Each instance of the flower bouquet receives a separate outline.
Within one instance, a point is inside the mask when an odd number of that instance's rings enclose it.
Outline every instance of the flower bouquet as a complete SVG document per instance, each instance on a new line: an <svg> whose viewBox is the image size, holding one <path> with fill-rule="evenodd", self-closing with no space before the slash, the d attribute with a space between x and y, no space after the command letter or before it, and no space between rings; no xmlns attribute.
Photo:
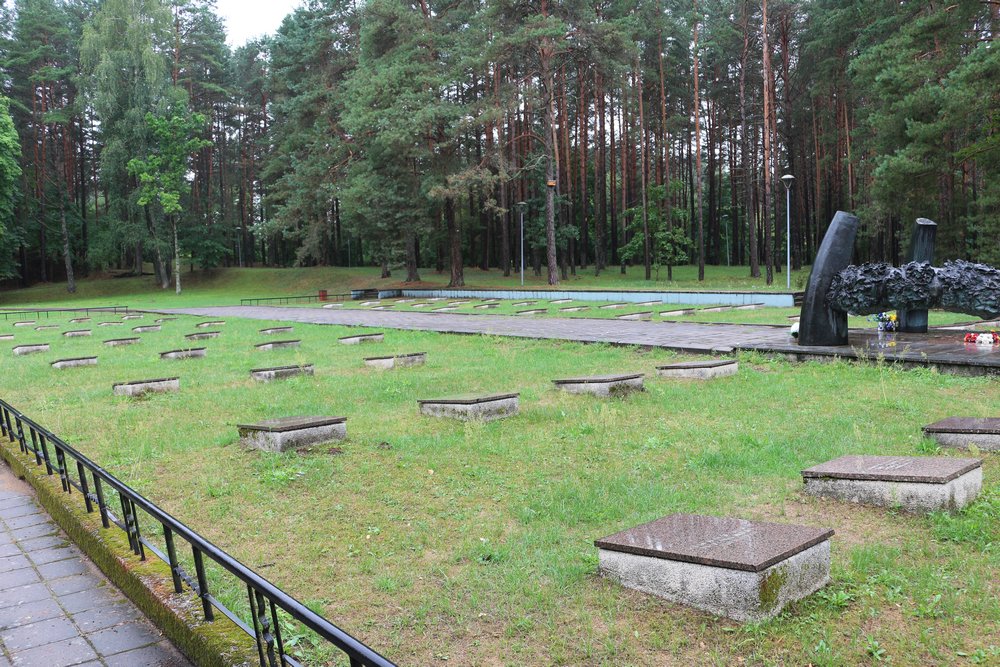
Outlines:
<svg viewBox="0 0 1000 667"><path fill-rule="evenodd" d="M967 333L964 338L964 343L971 343L979 345L1000 345L1000 336L995 332L990 332L988 333Z"/></svg>
<svg viewBox="0 0 1000 667"><path fill-rule="evenodd" d="M868 319L877 323L878 331L891 332L897 331L899 325L897 315L894 313L890 314L885 312L881 312L871 316Z"/></svg>

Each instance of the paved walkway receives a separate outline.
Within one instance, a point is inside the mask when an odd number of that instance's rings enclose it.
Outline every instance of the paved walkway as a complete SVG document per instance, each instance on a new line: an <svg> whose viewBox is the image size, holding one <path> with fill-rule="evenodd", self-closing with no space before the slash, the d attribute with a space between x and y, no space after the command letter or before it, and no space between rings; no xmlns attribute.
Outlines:
<svg viewBox="0 0 1000 667"><path fill-rule="evenodd" d="M30 487L16 478L7 465L0 459L0 667L66 667L72 665L91 667L181 667L191 665L97 569L69 541L37 503Z"/></svg>

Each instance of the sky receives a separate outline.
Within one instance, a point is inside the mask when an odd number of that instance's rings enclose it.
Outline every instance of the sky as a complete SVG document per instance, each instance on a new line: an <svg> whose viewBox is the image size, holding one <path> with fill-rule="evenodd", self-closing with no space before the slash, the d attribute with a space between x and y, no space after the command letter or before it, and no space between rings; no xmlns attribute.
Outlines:
<svg viewBox="0 0 1000 667"><path fill-rule="evenodd" d="M217 0L217 13L226 23L227 38L228 44L233 47L241 46L250 39L268 34L273 34L287 14L300 4L300 0Z"/></svg>

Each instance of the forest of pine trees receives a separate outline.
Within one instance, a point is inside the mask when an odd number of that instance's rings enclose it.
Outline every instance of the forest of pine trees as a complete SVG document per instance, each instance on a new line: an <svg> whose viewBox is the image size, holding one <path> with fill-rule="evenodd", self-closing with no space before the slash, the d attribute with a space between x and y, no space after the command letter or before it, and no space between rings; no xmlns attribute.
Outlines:
<svg viewBox="0 0 1000 667"><path fill-rule="evenodd" d="M746 266L748 274L774 280L790 243L794 268L809 264L835 210L850 210L862 218L857 261L905 260L909 230L917 216L938 221L939 256L1000 263L1000 50L992 41L1000 32L1000 1L900 2L896 0L536 0L418 0L305 0L271 37L230 49L212 0L9 0L2 4L0 127L0 278L10 285L73 280L98 272L153 272L160 285L180 289L179 269L226 266L369 265L407 281L419 280L421 271L450 271L451 285L463 285L463 267L516 272L520 214L524 213L528 269L555 283L571 274L643 267L646 278L666 279L677 264ZM792 174L790 239L785 239L785 173Z"/></svg>

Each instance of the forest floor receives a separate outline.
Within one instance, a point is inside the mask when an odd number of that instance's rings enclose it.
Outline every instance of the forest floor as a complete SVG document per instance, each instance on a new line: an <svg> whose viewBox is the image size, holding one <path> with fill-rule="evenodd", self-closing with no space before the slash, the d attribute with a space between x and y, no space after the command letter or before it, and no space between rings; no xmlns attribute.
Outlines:
<svg viewBox="0 0 1000 667"><path fill-rule="evenodd" d="M801 494L800 469L846 454L965 455L935 448L920 426L953 414L1000 415L999 379L948 376L929 370L902 371L880 363L789 363L741 354L739 375L704 384L654 378L654 365L679 358L666 350L389 330L383 344L344 346L335 341L358 328L295 324L299 349L253 352L267 322L228 318L204 359L160 361L157 352L185 346L198 318L180 316L132 347L106 348L100 342L129 327L96 327L92 338L62 338L68 315L57 330L27 331L0 320L0 332L53 345L50 353L0 359L0 395L270 580L400 664L507 665L856 665L877 662L912 665L995 664L1000 658L1000 455L984 455L984 493L963 513L920 516L818 500ZM675 511L834 527L832 583L767 623L739 625L637 593L598 577L595 539ZM349 438L302 453L270 454L247 450L237 444L236 423L308 414L347 416ZM521 415L488 424L455 422L419 416L416 399L476 391L520 391ZM553 391L553 378L624 371L647 371L647 391L614 401ZM111 396L112 382L179 375L182 391L139 400ZM264 385L249 380L250 367L313 363L316 374ZM427 365L387 372L364 367L363 356L427 351ZM211 591L245 613L245 591L210 569ZM51 360L92 354L100 356L99 366L55 372ZM302 634L287 624L282 635L302 637L295 648L319 659ZM124 298L133 307L152 306L143 294Z"/></svg>

